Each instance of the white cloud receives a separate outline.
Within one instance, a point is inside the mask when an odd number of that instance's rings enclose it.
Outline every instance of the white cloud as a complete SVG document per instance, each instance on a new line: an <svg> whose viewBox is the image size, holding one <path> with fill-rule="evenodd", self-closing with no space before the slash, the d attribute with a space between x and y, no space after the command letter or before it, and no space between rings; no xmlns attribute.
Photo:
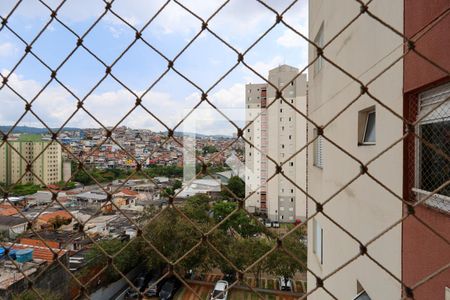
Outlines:
<svg viewBox="0 0 450 300"><path fill-rule="evenodd" d="M276 55L269 60L267 61L257 61L256 63L250 64L250 67L256 72L265 78L267 78L268 74L270 70L279 66L285 63L285 61L284 57L280 55ZM246 67L244 65L242 68L246 75L243 80L247 83L254 83L263 82L263 80L253 72Z"/></svg>
<svg viewBox="0 0 450 300"><path fill-rule="evenodd" d="M300 48L307 49L308 43L307 41L303 39L303 38L293 31L291 29L287 28L280 37L276 40L277 44L287 48ZM301 29L300 32L306 36L307 36L307 33L305 29Z"/></svg>
<svg viewBox="0 0 450 300"><path fill-rule="evenodd" d="M213 19L210 25L221 30L228 36L244 36L255 30L259 31L261 23L272 23L275 19L275 15L265 7L255 1L230 1ZM149 25L149 30L154 30L159 33L172 34L170 33L190 34L199 30L201 26L201 22L180 6L174 2L170 2L157 18ZM112 9L131 24L139 27L144 25L163 5L167 1L163 0L117 0L112 4ZM67 1L58 12L58 16L65 22L77 22L92 21L104 12L105 5L103 1L81 0ZM210 0L206 1L190 0L179 0L183 5L202 18L207 19L223 4L223 0ZM50 13L48 9L36 1L24 0L15 13L30 18L47 19ZM270 0L266 3L281 12L292 0ZM6 15L14 5L15 0L2 0L1 15ZM107 22L115 24L124 24L109 12L104 18ZM46 2L50 7L55 8L60 4L60 0L47 0Z"/></svg>
<svg viewBox="0 0 450 300"><path fill-rule="evenodd" d="M6 57L10 56L16 52L17 50L16 48L13 44L9 42L5 42L0 44L0 57Z"/></svg>
<svg viewBox="0 0 450 300"><path fill-rule="evenodd" d="M134 105L134 96L124 89L119 89L102 93L94 93L85 100L84 107L105 126L114 126ZM35 101L32 106L32 110L50 127L60 127L75 110L77 101L73 98L60 86L55 84L48 87ZM194 93L182 100L176 100L169 94L151 90L142 100L143 105L170 127L175 126L190 110L200 100L200 95ZM228 88L224 88L212 93L209 97L214 104L221 109L232 119L237 122L243 122L244 84L235 84ZM208 105L203 104L200 108L191 118L198 120L197 128L200 133L213 134L231 134L236 130L226 123L224 118ZM0 91L0 96L5 109L0 110L0 125L12 125L23 114L25 102L21 100L9 89L5 88ZM120 124L136 128L144 128L156 131L165 129L142 108L138 108ZM8 82L16 91L27 99L33 98L42 86L34 80L29 80L12 73ZM80 110L66 126L84 128L101 126L84 112ZM19 125L23 125L39 127L44 127L36 118L28 114ZM8 74L6 69L1 73ZM141 90L135 93L142 94Z"/></svg>

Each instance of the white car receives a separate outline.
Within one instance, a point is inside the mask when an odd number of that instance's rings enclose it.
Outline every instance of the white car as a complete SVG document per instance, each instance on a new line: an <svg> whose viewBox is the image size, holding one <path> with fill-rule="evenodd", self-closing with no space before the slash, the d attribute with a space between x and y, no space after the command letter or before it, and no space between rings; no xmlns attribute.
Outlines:
<svg viewBox="0 0 450 300"><path fill-rule="evenodd" d="M227 281L223 280L220 280L216 282L214 289L211 294L210 299L211 300L227 300L228 292L228 287L229 285Z"/></svg>
<svg viewBox="0 0 450 300"><path fill-rule="evenodd" d="M281 276L278 279L279 289L282 291L293 291L293 280L287 277Z"/></svg>

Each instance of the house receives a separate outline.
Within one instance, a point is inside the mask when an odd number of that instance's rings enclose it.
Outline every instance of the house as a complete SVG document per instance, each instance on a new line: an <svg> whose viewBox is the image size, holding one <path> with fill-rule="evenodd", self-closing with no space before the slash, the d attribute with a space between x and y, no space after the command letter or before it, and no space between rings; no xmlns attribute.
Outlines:
<svg viewBox="0 0 450 300"><path fill-rule="evenodd" d="M0 215L0 233L4 233L7 238L12 239L13 239L27 230L28 221L22 217Z"/></svg>
<svg viewBox="0 0 450 300"><path fill-rule="evenodd" d="M7 300L13 299L13 295L19 294L25 291L29 288L29 279L33 280L33 287L42 290L49 290L59 294L62 299L68 299L70 276L66 270L69 265L68 254L66 250L35 246L26 245L15 243L0 243L0 252L3 257L6 249L10 253L25 250L32 253L30 256L20 260L11 254L9 258L0 259L0 298ZM58 262L54 261L58 257ZM15 260L14 264L11 260Z"/></svg>
<svg viewBox="0 0 450 300"><path fill-rule="evenodd" d="M195 179L189 184L185 182L183 188L175 190L176 198L184 199L198 194L209 194L220 193L221 189L221 184L220 180L214 179Z"/></svg>
<svg viewBox="0 0 450 300"><path fill-rule="evenodd" d="M71 251L77 251L87 244L91 243L91 241L85 237L83 233L79 232L69 231L65 231L43 230L36 233L30 232L20 237L19 243L25 245L29 245L43 247L49 247L57 249L63 249Z"/></svg>
<svg viewBox="0 0 450 300"><path fill-rule="evenodd" d="M42 227L60 226L65 224L66 225L71 223L72 221L72 215L66 211L64 210L56 210L58 211L50 212L45 212L39 215L36 221L35 222L35 227L39 228ZM61 224L55 224L55 222L59 222Z"/></svg>

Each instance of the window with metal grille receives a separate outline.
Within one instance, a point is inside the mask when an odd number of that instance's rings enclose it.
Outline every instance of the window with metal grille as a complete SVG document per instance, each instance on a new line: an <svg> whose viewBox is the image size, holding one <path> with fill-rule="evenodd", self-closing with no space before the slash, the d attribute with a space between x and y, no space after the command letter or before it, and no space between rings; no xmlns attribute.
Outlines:
<svg viewBox="0 0 450 300"><path fill-rule="evenodd" d="M448 83L419 94L419 107L418 118L420 121L417 127L417 134L421 139L417 140L416 177L416 191L420 196L425 196L438 188L450 178L450 167L447 159L450 155L450 83ZM449 201L450 193L450 186L445 186L438 194ZM437 194L435 198L440 197Z"/></svg>

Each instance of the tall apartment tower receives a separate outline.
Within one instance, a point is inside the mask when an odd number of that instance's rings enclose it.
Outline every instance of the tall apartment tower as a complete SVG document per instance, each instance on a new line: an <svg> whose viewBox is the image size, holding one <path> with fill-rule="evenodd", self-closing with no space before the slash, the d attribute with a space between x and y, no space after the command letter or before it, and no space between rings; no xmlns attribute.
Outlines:
<svg viewBox="0 0 450 300"><path fill-rule="evenodd" d="M37 141L12 141L10 146L5 144L0 147L0 182L7 184L13 184L17 182L23 184L43 184L34 175L26 171L27 167L27 163L24 159L31 162L37 157L32 166L32 172L42 180L46 184L53 184L63 180L63 167L61 146L55 142ZM44 151L40 156L37 155ZM13 150L11 146L15 148Z"/></svg>
<svg viewBox="0 0 450 300"><path fill-rule="evenodd" d="M250 144L246 144L246 173L245 177L246 183L246 208L252 212L259 212L266 215L271 221L288 222L293 222L298 219L304 219L306 215L306 195L292 183L293 182L304 190L306 186L306 151L296 152L306 144L306 120L297 111L306 112L306 75L297 76L299 69L286 65L282 65L269 71L268 81L280 89L288 85L283 91L283 96L290 104L276 98L276 89L267 83L261 84L246 84L246 124L252 123L243 134ZM280 174L273 176L277 170L273 160L279 164L284 163L282 169L284 173L292 182L287 179Z"/></svg>
<svg viewBox="0 0 450 300"><path fill-rule="evenodd" d="M367 14L362 14L351 26L340 32L361 10L360 3L350 0L335 1L309 0L309 37L320 47L326 46L323 53L334 65L317 56L316 48L310 45L308 61L313 62L308 74L308 117L323 128L323 137L317 134L322 131L310 127L308 138L312 143L308 163L308 193L319 202L326 202L308 225L308 271L308 300L345 299L382 299L386 300L403 299L450 299L450 270L447 265L450 260L450 204L448 135L450 131L450 76L406 47L403 38ZM449 18L438 19L449 7L448 0L427 1L379 0L368 3L369 11L401 33L414 41L416 50L443 69L450 70L450 57L447 50L450 46ZM361 85L338 69L336 65L367 85L369 91L378 101L365 94L351 103L361 92ZM421 120L412 131L402 119ZM316 213L315 203L309 198L310 215ZM423 203L416 202L434 192L433 196ZM361 163L367 165L367 172L362 168ZM324 279L322 288L318 277Z"/></svg>

